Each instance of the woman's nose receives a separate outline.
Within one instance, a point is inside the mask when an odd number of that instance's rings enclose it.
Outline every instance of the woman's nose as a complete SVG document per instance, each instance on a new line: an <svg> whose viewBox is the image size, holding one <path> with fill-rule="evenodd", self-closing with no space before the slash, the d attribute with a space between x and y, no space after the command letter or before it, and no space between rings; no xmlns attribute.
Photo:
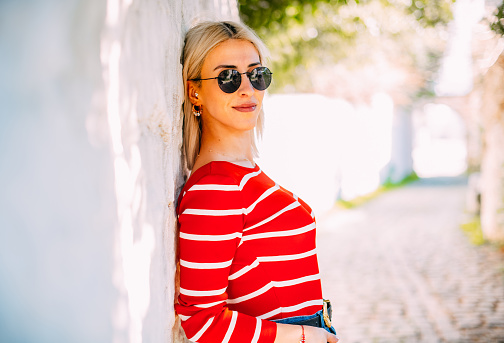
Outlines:
<svg viewBox="0 0 504 343"><path fill-rule="evenodd" d="M248 76L246 75L248 74L242 74L242 79L239 90L238 91L240 95L246 95L250 96L254 94L254 89Z"/></svg>

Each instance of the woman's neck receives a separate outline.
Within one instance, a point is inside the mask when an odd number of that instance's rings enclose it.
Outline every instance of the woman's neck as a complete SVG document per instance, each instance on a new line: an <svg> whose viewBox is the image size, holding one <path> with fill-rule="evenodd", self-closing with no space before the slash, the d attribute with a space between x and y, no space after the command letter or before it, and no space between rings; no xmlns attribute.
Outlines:
<svg viewBox="0 0 504 343"><path fill-rule="evenodd" d="M248 167L255 167L251 145L250 132L246 134L238 136L229 136L222 138L211 137L203 135L199 154L193 169L193 172L200 167L212 161L225 161Z"/></svg>

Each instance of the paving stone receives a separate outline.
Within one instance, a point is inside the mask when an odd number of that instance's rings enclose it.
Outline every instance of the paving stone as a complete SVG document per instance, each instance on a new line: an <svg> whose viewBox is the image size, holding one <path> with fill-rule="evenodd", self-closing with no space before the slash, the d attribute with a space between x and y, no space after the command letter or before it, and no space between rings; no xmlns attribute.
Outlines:
<svg viewBox="0 0 504 343"><path fill-rule="evenodd" d="M324 296L333 301L333 322L343 343L368 343L372 342L409 343L466 343L504 343L504 259L502 254L487 246L476 247L470 243L458 226L464 218L463 207L465 187L464 179L458 178L441 183L430 180L422 180L407 187L388 192L358 208L344 211L336 210L318 220L318 249Z"/></svg>

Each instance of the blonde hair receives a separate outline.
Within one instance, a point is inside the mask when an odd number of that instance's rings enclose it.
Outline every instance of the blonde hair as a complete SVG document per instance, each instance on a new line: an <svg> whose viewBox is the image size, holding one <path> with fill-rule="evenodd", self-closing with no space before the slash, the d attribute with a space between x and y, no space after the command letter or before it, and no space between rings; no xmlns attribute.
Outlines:
<svg viewBox="0 0 504 343"><path fill-rule="evenodd" d="M184 102L182 106L182 113L184 118L183 127L183 143L187 166L191 171L199 153L201 137L201 117L193 115L192 108L192 104L189 98L187 83L189 79L201 78L201 72L204 61L209 53L219 44L230 39L238 39L248 41L254 45L258 52L261 64L264 63L268 53L264 44L258 36L249 28L243 24L229 21L217 22L208 21L200 23L193 27L187 32L181 60L183 66ZM255 129L255 135L251 133L251 144L254 155L257 156L256 136L260 137L262 133L264 121L264 113L261 108ZM202 81L197 81L199 87Z"/></svg>

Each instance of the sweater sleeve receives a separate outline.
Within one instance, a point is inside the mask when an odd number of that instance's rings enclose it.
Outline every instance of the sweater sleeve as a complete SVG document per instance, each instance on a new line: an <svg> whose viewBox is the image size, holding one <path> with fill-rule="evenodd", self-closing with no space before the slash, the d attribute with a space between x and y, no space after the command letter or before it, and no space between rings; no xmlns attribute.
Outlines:
<svg viewBox="0 0 504 343"><path fill-rule="evenodd" d="M219 175L207 175L190 187L182 197L178 207L180 235L179 239L180 257L180 294L175 308L179 316L188 339L195 342L236 342L273 343L276 335L276 323L260 319L228 309L226 301L228 297L227 292L228 278L235 253L242 235L244 214L240 192L237 181L230 177Z"/></svg>

